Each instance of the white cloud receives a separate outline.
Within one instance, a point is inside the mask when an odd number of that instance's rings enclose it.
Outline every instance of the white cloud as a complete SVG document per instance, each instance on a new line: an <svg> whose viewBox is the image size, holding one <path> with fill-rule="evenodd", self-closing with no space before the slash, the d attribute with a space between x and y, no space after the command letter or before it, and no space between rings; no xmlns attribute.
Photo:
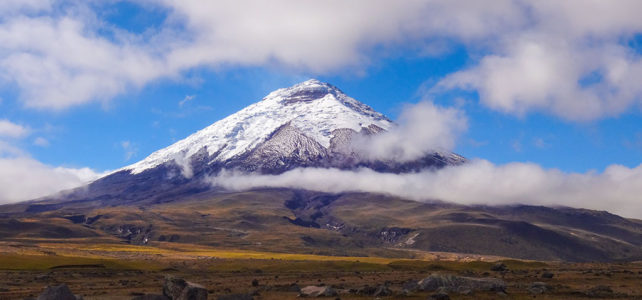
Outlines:
<svg viewBox="0 0 642 300"><path fill-rule="evenodd" d="M17 13L32 12L36 11L51 10L52 0L3 0L0 4L0 15L4 15Z"/></svg>
<svg viewBox="0 0 642 300"><path fill-rule="evenodd" d="M122 141L120 144L122 148L125 152L125 161L129 161L138 151L138 149L132 142L128 141Z"/></svg>
<svg viewBox="0 0 642 300"><path fill-rule="evenodd" d="M141 86L153 79L163 75L162 67L147 50L127 42L118 44L98 35L85 20L69 17L54 18L46 16L28 18L30 17L13 17L0 24L0 69L3 73L0 77L8 82L15 82L20 90L22 99L27 107L60 109L94 100L107 100L129 88Z"/></svg>
<svg viewBox="0 0 642 300"><path fill-rule="evenodd" d="M495 165L485 160L475 160L460 166L449 167L435 171L424 171L419 173L403 174L380 173L367 169L353 171L343 171L335 169L296 169L280 175L249 175L225 172L209 180L214 185L233 190L244 190L261 187L274 187L297 188L333 193L352 192L368 192L388 194L418 201L442 200L466 205L471 204L499 205L510 204L523 204L553 206L565 206L603 210L629 217L642 218L642 201L639 197L642 193L642 165L632 168L616 165L609 166L604 172L565 173L555 169L545 169L533 163L512 163L504 165Z"/></svg>
<svg viewBox="0 0 642 300"><path fill-rule="evenodd" d="M489 53L481 58L477 64L468 69L456 72L441 81L434 90L460 88L478 91L481 103L495 110L520 116L532 111L543 111L571 121L588 121L621 114L642 103L642 56L624 42L642 31L642 20L632 12L642 10L642 1L618 1L617 5L600 1L572 1L535 1L525 2L525 9L529 9L531 25L519 31L504 30L497 33L496 40L489 48Z"/></svg>
<svg viewBox="0 0 642 300"><path fill-rule="evenodd" d="M33 142L34 145L42 147L48 147L50 144L48 140L42 137L37 137Z"/></svg>
<svg viewBox="0 0 642 300"><path fill-rule="evenodd" d="M195 98L195 95L186 95L180 102L179 100L178 106L181 107L187 103Z"/></svg>
<svg viewBox="0 0 642 300"><path fill-rule="evenodd" d="M83 168L79 169L48 166L29 158L21 157L19 158L0 158L0 203L10 203L27 200L49 195L59 191L80 186L99 177L99 174L88 168Z"/></svg>
<svg viewBox="0 0 642 300"><path fill-rule="evenodd" d="M196 38L194 45L173 52L169 57L170 64L188 66L200 64L219 64L227 62L253 65L278 64L322 72L350 66L361 66L369 60L365 53L371 47L396 45L409 41L417 41L429 36L444 36L455 34L467 39L473 39L502 28L508 18L510 23L519 22L519 15L510 1L495 1L492 6L474 1L401 1L395 2L379 0L355 1L302 1L280 0L267 2L261 1L220 1L204 3L197 0L166 0L161 2L173 9L174 20L185 23L188 29Z"/></svg>
<svg viewBox="0 0 642 300"><path fill-rule="evenodd" d="M398 126L385 133L364 137L355 141L357 152L363 157L374 159L391 159L397 161L407 161L416 159L436 150L452 150L456 140L467 128L467 119L464 113L458 109L441 107L428 101L424 101L414 105L407 105L399 116Z"/></svg>
<svg viewBox="0 0 642 300"><path fill-rule="evenodd" d="M642 1L622 0L616 2L571 0L555 1L496 0L491 3L468 0L399 1L369 0L346 1L244 0L239 1L149 0L137 2L145 7L161 7L168 15L159 27L135 33L108 23L93 11L108 6L113 2L87 4L82 1L10 0L0 6L0 78L16 85L26 106L36 108L61 109L94 101L107 101L119 94L145 85L160 78L179 78L184 71L199 67L272 66L315 73L337 73L351 67L360 72L376 59L400 49L416 51L417 55L446 53L450 44L463 44L477 63L444 79L435 90L461 88L479 91L481 103L495 110L518 115L540 110L571 121L587 121L621 114L642 103L642 57L625 42L642 31L642 20L637 13L642 10Z"/></svg>
<svg viewBox="0 0 642 300"><path fill-rule="evenodd" d="M12 155L8 156L0 155L0 203L10 203L28 200L49 195L63 190L77 187L96 179L103 175L88 168L70 168L49 166L31 158L23 155Z"/></svg>
<svg viewBox="0 0 642 300"><path fill-rule="evenodd" d="M132 88L138 88L161 77L178 77L184 71L195 67L256 66L277 66L315 72L331 72L347 67L363 68L369 59L367 54L372 47L391 47L435 35L459 34L466 39L478 38L502 27L509 20L519 20L510 1L496 1L493 6L464 1L415 1L393 2L377 0L316 2L312 1L218 1L214 2L157 0L140 2L144 5L157 5L169 9L168 16L161 28L136 34L106 23L81 2L47 1L29 0L33 5L11 1L5 6L20 11L26 7L39 13L16 15L0 10L0 78L17 86L22 100L28 107L46 109L61 109L94 101L106 101ZM51 9L51 3L64 8ZM100 4L96 2L94 8L100 9Z"/></svg>
<svg viewBox="0 0 642 300"><path fill-rule="evenodd" d="M0 137L20 138L25 136L29 133L29 129L21 125L16 124L5 119L0 119Z"/></svg>
<svg viewBox="0 0 642 300"><path fill-rule="evenodd" d="M185 153L177 153L174 157L174 161L176 165L180 168L181 174L184 178L189 179L193 176L193 169L192 167L190 158L186 157Z"/></svg>

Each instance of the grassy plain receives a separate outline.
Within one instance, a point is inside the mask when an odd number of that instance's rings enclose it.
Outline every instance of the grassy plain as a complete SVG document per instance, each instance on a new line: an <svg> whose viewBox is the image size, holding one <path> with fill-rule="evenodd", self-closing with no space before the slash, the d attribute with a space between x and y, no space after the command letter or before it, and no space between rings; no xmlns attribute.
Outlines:
<svg viewBox="0 0 642 300"><path fill-rule="evenodd" d="M255 293L255 299L294 299L299 294L291 287L323 284L332 286L339 290L341 299L372 299L372 297L349 292L363 287L387 284L395 294L380 299L425 299L432 293L422 292L401 296L403 285L410 280L419 280L433 273L452 274L464 276L503 278L507 283L507 298L512 299L584 299L596 296L589 291L599 286L606 286L613 292L601 298L638 299L642 297L642 263L591 263L579 264L515 260L491 257L438 253L420 253L421 259L407 259L372 257L355 257L278 253L215 248L199 245L160 243L150 246L107 243L91 244L87 240L79 239L65 244L48 240L13 241L0 243L0 299L20 299L37 296L46 285L67 283L75 293L83 295L85 299L128 299L144 293L160 293L164 277L169 274L202 284L209 290L211 300L223 295L239 293ZM477 292L473 295L450 294L451 299L494 299L501 296L491 292ZM533 295L527 290L530 285L539 281L545 282L552 289L545 294ZM495 272L490 269L499 260L509 268L504 272ZM543 273L554 273L554 278L542 278ZM252 285L254 279L259 285Z"/></svg>

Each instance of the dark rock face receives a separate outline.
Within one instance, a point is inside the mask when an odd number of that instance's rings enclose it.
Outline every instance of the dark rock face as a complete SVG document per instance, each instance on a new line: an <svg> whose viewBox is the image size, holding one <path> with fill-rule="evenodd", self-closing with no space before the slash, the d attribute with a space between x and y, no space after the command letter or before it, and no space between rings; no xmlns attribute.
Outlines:
<svg viewBox="0 0 642 300"><path fill-rule="evenodd" d="M48 286L37 299L40 300L79 300L83 298L73 294L66 284L64 284L57 286Z"/></svg>
<svg viewBox="0 0 642 300"><path fill-rule="evenodd" d="M504 281L496 278L483 278L463 277L451 275L434 274L418 282L419 290L424 291L434 291L438 290L446 292L449 291L458 292L467 290L476 291L490 291L501 292L505 291L506 285Z"/></svg>
<svg viewBox="0 0 642 300"><path fill-rule="evenodd" d="M184 280L184 279L167 276L163 288L163 295L173 300L206 300L208 296L208 292L203 286L193 283Z"/></svg>

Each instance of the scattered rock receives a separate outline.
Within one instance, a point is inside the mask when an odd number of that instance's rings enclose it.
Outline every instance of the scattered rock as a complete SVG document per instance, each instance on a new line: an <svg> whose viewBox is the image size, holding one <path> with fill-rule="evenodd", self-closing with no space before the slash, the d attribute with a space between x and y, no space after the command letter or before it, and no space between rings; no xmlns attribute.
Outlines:
<svg viewBox="0 0 642 300"><path fill-rule="evenodd" d="M223 295L218 297L217 300L252 300L254 299L252 295L250 294L232 294L228 295Z"/></svg>
<svg viewBox="0 0 642 300"><path fill-rule="evenodd" d="M206 300L208 295L207 291L203 286L193 283L184 280L184 279L167 276L163 288L163 295L173 300Z"/></svg>
<svg viewBox="0 0 642 300"><path fill-rule="evenodd" d="M450 300L450 298L448 294L444 292L438 292L434 294L433 294L428 298L431 300Z"/></svg>
<svg viewBox="0 0 642 300"><path fill-rule="evenodd" d="M601 286L596 286L590 289L586 292L587 297L600 298L609 298L614 296L614 293L612 289L608 286L600 285Z"/></svg>
<svg viewBox="0 0 642 300"><path fill-rule="evenodd" d="M338 294L335 290L328 286L308 286L301 289L300 292L299 296L304 297L327 297L338 296Z"/></svg>
<svg viewBox="0 0 642 300"><path fill-rule="evenodd" d="M289 286L289 291L291 291L300 292L301 289L299 285L295 283L294 283Z"/></svg>
<svg viewBox="0 0 642 300"><path fill-rule="evenodd" d="M371 296L377 291L377 288L373 286L366 285L362 287L357 289L351 289L350 292L354 294L360 295L364 295Z"/></svg>
<svg viewBox="0 0 642 300"><path fill-rule="evenodd" d="M501 272L506 271L508 270L507 266L503 263L499 262L500 263L497 263L491 267L491 271Z"/></svg>
<svg viewBox="0 0 642 300"><path fill-rule="evenodd" d="M542 294L550 290L550 288L546 283L542 282L533 282L527 290L532 294L535 295Z"/></svg>
<svg viewBox="0 0 642 300"><path fill-rule="evenodd" d="M406 282L405 282L402 287L402 294L407 295L408 295L415 292L419 290L419 288L418 281L414 280L410 280Z"/></svg>
<svg viewBox="0 0 642 300"><path fill-rule="evenodd" d="M57 286L47 286L37 299L40 300L79 300L84 299L80 296L77 296L73 294L66 284L62 284Z"/></svg>
<svg viewBox="0 0 642 300"><path fill-rule="evenodd" d="M470 289L465 287L462 287L457 290L458 293L462 295L472 295L473 293L474 292Z"/></svg>
<svg viewBox="0 0 642 300"><path fill-rule="evenodd" d="M550 279L554 277L554 274L550 272L545 272L541 275L541 279L542 278Z"/></svg>
<svg viewBox="0 0 642 300"><path fill-rule="evenodd" d="M419 290L426 291L434 291L441 288L445 291L452 291L457 292L470 290L470 292L475 291L487 291L504 292L506 287L505 281L494 278L478 278L457 276L451 275L434 274L418 282Z"/></svg>
<svg viewBox="0 0 642 300"><path fill-rule="evenodd" d="M136 296L131 299L132 300L169 300L171 299L163 295L155 294L144 294L142 295Z"/></svg>
<svg viewBox="0 0 642 300"><path fill-rule="evenodd" d="M49 275L45 274L40 274L42 275L36 275L34 279L38 281L46 281L51 280L51 277Z"/></svg>
<svg viewBox="0 0 642 300"><path fill-rule="evenodd" d="M374 297L381 297L390 296L394 293L385 285L379 285L373 294Z"/></svg>

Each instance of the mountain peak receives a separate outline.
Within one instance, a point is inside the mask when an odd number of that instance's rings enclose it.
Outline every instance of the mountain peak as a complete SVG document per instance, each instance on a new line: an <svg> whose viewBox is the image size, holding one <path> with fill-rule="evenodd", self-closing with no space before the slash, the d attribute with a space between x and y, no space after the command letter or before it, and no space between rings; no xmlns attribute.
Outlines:
<svg viewBox="0 0 642 300"><path fill-rule="evenodd" d="M308 102L321 99L328 95L331 95L335 98L340 98L345 95L343 92L331 84L320 81L316 79L309 79L309 80L299 83L287 88L278 89L266 96L263 100L270 100L277 101L283 104L291 104L299 102Z"/></svg>
<svg viewBox="0 0 642 300"><path fill-rule="evenodd" d="M286 124L290 124L301 134L328 149L336 129L350 129L359 133L362 128L374 125L385 130L393 126L390 120L370 107L346 95L333 85L315 79L311 79L290 87L277 90L266 96L263 100L253 104L209 126L166 148L155 152L143 160L124 168L135 174L168 162L175 161L189 162L196 153L204 153L213 162L224 163L242 157L266 142L276 130Z"/></svg>

